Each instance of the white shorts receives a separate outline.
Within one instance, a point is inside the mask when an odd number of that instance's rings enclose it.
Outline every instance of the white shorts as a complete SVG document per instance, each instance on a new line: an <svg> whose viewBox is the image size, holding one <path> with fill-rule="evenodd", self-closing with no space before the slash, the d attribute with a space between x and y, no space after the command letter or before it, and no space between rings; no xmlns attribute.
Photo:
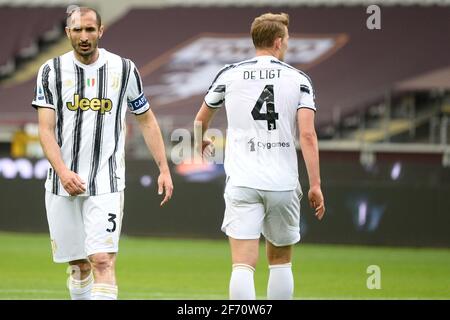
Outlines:
<svg viewBox="0 0 450 320"><path fill-rule="evenodd" d="M227 182L224 194L226 207L222 226L221 230L234 239L260 239L261 232L270 243L276 246L285 246L294 244L300 241L300 202L302 195L300 183L295 190L287 191L266 191L244 187L233 186L231 180Z"/></svg>
<svg viewBox="0 0 450 320"><path fill-rule="evenodd" d="M118 246L122 222L123 212L124 192L111 193L95 196L59 196L46 191L45 200L52 247L54 262L60 263L83 259L93 254L103 252L113 253L118 251Z"/></svg>

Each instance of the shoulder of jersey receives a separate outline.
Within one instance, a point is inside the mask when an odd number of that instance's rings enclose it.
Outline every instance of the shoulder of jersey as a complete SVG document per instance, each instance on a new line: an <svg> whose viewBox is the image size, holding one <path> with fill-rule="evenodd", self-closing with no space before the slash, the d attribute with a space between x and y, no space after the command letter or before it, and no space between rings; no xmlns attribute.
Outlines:
<svg viewBox="0 0 450 320"><path fill-rule="evenodd" d="M45 63L42 64L42 67L46 65L48 65L52 71L54 68L54 63L55 59L59 58L61 62L67 59L70 59L72 54L72 51L69 51L57 57L52 58L48 59Z"/></svg>
<svg viewBox="0 0 450 320"><path fill-rule="evenodd" d="M68 51L70 52L65 52L67 53L63 54L60 56L59 57L61 61L73 59L73 51Z"/></svg>
<svg viewBox="0 0 450 320"><path fill-rule="evenodd" d="M301 79L305 79L311 83L313 83L312 82L309 76L304 72L282 61L276 59L272 59L274 60L271 60L272 63L280 65L285 67L293 72L297 73L300 77Z"/></svg>
<svg viewBox="0 0 450 320"><path fill-rule="evenodd" d="M255 58L251 58L253 59L250 59L239 62L232 64L227 64L221 69L219 71L217 75L217 78L228 71L233 70L237 70L238 67L245 66L255 64L257 63L257 60Z"/></svg>
<svg viewBox="0 0 450 320"><path fill-rule="evenodd" d="M50 67L50 71L52 71L54 68L54 59L56 58L51 58L49 59L42 64L40 68L42 69L46 65ZM60 57L64 56L62 55L63 56L58 56Z"/></svg>
<svg viewBox="0 0 450 320"><path fill-rule="evenodd" d="M256 62L258 62L256 58L252 58L252 59L245 60L243 61L228 65L226 65L226 68L231 69L233 69L241 67L253 65L258 63Z"/></svg>
<svg viewBox="0 0 450 320"><path fill-rule="evenodd" d="M120 60L124 59L128 61L133 65L134 65L134 62L132 60L125 57L122 57L116 54L106 50L107 49L101 49L99 50L103 50L107 60L113 60L122 61Z"/></svg>
<svg viewBox="0 0 450 320"><path fill-rule="evenodd" d="M256 57L253 58L239 62L234 64L236 68L237 67L241 67L244 66L253 65L257 63L258 61Z"/></svg>
<svg viewBox="0 0 450 320"><path fill-rule="evenodd" d="M134 65L135 66L134 62L132 60L125 57L122 57L117 54L113 53L102 48L98 48L103 51L104 57L104 59L110 63L117 65L122 65L122 59L123 59L129 62L132 69Z"/></svg>

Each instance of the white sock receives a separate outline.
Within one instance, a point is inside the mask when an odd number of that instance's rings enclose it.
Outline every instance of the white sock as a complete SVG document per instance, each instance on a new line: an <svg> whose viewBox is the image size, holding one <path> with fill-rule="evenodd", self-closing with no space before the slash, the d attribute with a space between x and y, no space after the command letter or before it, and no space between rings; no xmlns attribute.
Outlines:
<svg viewBox="0 0 450 320"><path fill-rule="evenodd" d="M94 300L117 300L118 292L118 287L115 285L106 284L98 283L94 283L93 286L91 295L91 299Z"/></svg>
<svg viewBox="0 0 450 320"><path fill-rule="evenodd" d="M270 265L269 267L270 271L269 276L267 292L267 298L270 300L291 300L293 297L294 286L294 282L291 263L285 263L287 264Z"/></svg>
<svg viewBox="0 0 450 320"><path fill-rule="evenodd" d="M74 279L71 275L70 278L68 287L69 289L70 295L72 300L90 300L91 298L91 291L93 284L93 278L92 271L87 278L80 280Z"/></svg>
<svg viewBox="0 0 450 320"><path fill-rule="evenodd" d="M230 300L255 300L256 297L253 277L255 269L249 265L245 264L233 264L233 268L230 281L229 290L229 294Z"/></svg>

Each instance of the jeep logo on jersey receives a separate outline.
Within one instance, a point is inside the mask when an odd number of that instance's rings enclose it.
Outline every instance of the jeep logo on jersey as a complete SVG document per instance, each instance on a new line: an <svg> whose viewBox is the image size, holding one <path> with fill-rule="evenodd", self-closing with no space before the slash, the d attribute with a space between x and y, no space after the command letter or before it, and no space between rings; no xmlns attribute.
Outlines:
<svg viewBox="0 0 450 320"><path fill-rule="evenodd" d="M74 102L67 102L67 108L72 111L76 111L79 109L83 110L81 111L86 111L90 109L94 111L99 111L102 115L103 113L111 111L112 107L112 101L109 99L100 99L96 98L90 99L84 98L80 99L80 95L76 94L74 96Z"/></svg>
<svg viewBox="0 0 450 320"><path fill-rule="evenodd" d="M251 39L248 35L225 36L208 34L207 36L199 36L180 48L148 62L141 70L141 74L144 79L150 74L155 73L145 84L144 91L147 96L152 96L153 104L162 105L172 103L199 95L203 95L218 71L226 64L234 63L254 57L254 47ZM331 56L347 42L347 36L343 34L309 36L290 34L289 47L285 61L298 68L305 70Z"/></svg>

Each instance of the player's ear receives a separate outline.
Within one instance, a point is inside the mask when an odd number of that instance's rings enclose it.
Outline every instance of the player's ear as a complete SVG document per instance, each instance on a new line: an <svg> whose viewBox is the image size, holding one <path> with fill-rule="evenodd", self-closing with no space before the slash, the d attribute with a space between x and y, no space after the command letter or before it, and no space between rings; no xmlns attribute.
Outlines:
<svg viewBox="0 0 450 320"><path fill-rule="evenodd" d="M284 40L280 37L279 37L275 39L274 44L275 49L280 49L282 45L282 40Z"/></svg>
<svg viewBox="0 0 450 320"><path fill-rule="evenodd" d="M66 26L65 29L66 35L69 39L70 41L70 30L68 26Z"/></svg>
<svg viewBox="0 0 450 320"><path fill-rule="evenodd" d="M99 29L99 40L101 38L104 32L104 25L101 25Z"/></svg>

